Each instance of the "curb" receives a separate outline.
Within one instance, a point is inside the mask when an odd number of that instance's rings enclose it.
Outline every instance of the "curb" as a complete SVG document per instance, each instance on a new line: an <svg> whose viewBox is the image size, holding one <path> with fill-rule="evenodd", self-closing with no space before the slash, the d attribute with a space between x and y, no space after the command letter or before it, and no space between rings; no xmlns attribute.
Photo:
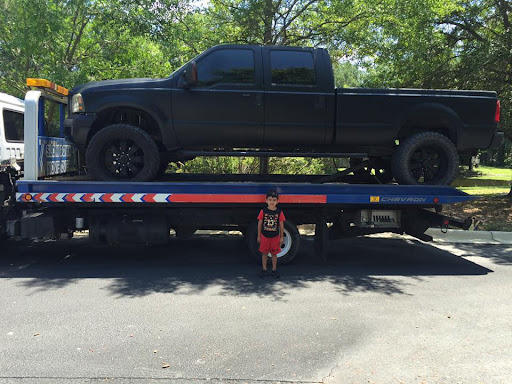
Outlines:
<svg viewBox="0 0 512 384"><path fill-rule="evenodd" d="M512 232L490 231L469 231L448 229L446 233L441 232L441 229L435 228L430 228L424 233L433 237L434 241L438 242L457 243L487 244L512 244Z"/></svg>

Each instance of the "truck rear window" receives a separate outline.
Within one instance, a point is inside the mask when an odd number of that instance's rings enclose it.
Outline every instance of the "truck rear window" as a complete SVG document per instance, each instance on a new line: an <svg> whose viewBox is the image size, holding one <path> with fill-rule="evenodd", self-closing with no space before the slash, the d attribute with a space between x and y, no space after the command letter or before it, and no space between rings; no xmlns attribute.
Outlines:
<svg viewBox="0 0 512 384"><path fill-rule="evenodd" d="M5 137L8 142L23 142L24 138L24 115L21 113L7 110L3 109L3 117Z"/></svg>
<svg viewBox="0 0 512 384"><path fill-rule="evenodd" d="M215 84L224 83L251 84L255 83L254 68L254 54L252 50L244 49L225 49L212 52L197 63L198 79L199 86L210 86Z"/></svg>
<svg viewBox="0 0 512 384"><path fill-rule="evenodd" d="M272 50L270 53L271 68L272 74L272 84L301 85L315 85L316 83L313 54L311 52L293 51L288 51Z"/></svg>

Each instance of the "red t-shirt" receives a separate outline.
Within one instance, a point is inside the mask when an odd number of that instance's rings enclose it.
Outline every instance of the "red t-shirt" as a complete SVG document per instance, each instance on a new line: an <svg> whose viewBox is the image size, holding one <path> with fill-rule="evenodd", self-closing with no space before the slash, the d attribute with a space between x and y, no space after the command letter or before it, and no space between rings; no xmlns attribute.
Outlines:
<svg viewBox="0 0 512 384"><path fill-rule="evenodd" d="M258 216L258 220L263 220L262 235L268 238L272 238L279 235L279 223L286 221L286 219L283 213L279 208L273 211L267 208L263 208L260 212Z"/></svg>

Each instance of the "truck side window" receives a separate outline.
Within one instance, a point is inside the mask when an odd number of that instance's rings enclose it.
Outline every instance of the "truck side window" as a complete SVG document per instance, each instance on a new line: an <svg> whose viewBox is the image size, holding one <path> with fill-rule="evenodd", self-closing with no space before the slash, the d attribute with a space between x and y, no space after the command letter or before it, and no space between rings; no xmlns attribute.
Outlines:
<svg viewBox="0 0 512 384"><path fill-rule="evenodd" d="M197 63L198 81L198 86L210 86L215 84L226 83L251 84L255 84L254 67L254 54L252 50L244 49L225 49L212 52Z"/></svg>
<svg viewBox="0 0 512 384"><path fill-rule="evenodd" d="M57 103L50 100L45 101L45 136L50 137L60 137L59 106Z"/></svg>
<svg viewBox="0 0 512 384"><path fill-rule="evenodd" d="M3 116L5 137L8 142L23 142L24 138L24 115L21 113L7 110L3 110Z"/></svg>
<svg viewBox="0 0 512 384"><path fill-rule="evenodd" d="M270 53L272 80L272 84L303 85L316 85L316 80L313 56L311 52L296 51L272 50Z"/></svg>

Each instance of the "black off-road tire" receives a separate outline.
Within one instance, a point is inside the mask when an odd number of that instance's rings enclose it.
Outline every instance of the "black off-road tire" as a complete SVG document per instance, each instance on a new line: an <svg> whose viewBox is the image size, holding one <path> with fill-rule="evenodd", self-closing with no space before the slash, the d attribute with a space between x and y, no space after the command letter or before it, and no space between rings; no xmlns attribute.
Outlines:
<svg viewBox="0 0 512 384"><path fill-rule="evenodd" d="M402 142L398 147L392 158L392 171L395 179L399 184L406 185L450 185L455 178L458 170L459 160L457 150L452 142L445 136L439 133L433 132L423 132L413 135Z"/></svg>
<svg viewBox="0 0 512 384"><path fill-rule="evenodd" d="M285 250L287 247L287 252L283 254L278 254L278 267L281 265L285 265L291 263L295 258L299 249L301 240L299 232L295 224L288 220L286 220L284 224L285 236ZM248 226L247 231L247 243L252 257L257 263L261 264L261 254L259 251L259 245L257 241L257 221ZM290 241L288 248L286 241Z"/></svg>
<svg viewBox="0 0 512 384"><path fill-rule="evenodd" d="M108 181L144 182L154 180L160 168L160 155L158 147L156 143L148 133L137 127L126 124L113 124L102 129L94 135L88 145L86 152L86 164L88 173L96 180ZM138 160L133 160L133 169L139 169L135 172L130 172L126 170L127 174L117 173L107 167L114 167L109 159L111 148L118 146L120 151L123 144L125 142L124 147L131 145L129 148L137 148L137 150L132 156Z"/></svg>

